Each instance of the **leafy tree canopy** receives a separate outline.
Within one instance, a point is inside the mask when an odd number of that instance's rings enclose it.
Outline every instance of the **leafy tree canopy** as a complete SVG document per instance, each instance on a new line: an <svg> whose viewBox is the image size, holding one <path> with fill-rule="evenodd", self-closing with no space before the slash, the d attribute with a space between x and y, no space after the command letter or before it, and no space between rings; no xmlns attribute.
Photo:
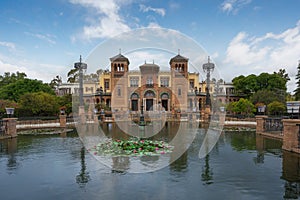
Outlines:
<svg viewBox="0 0 300 200"><path fill-rule="evenodd" d="M280 96L277 95L274 91L270 91L270 90L265 89L263 90L257 91L250 99L253 104L256 104L261 103L265 105L267 105L272 102L275 101L281 101Z"/></svg>
<svg viewBox="0 0 300 200"><path fill-rule="evenodd" d="M58 100L56 96L48 93L42 92L38 92L36 93L27 93L21 96L20 99L19 104L20 106L19 111L20 115L25 116L53 116L58 114L59 110L59 104Z"/></svg>
<svg viewBox="0 0 300 200"><path fill-rule="evenodd" d="M297 84L295 91L294 89L295 94L295 98L296 100L300 100L300 61L297 68L296 81L296 86Z"/></svg>
<svg viewBox="0 0 300 200"><path fill-rule="evenodd" d="M5 72L4 75L0 75L0 88L7 85L15 82L19 80L21 80L27 77L27 75L23 72L9 73L11 72Z"/></svg>
<svg viewBox="0 0 300 200"><path fill-rule="evenodd" d="M261 90L268 90L273 91L277 93L281 91L286 92L286 86L288 74L284 74L286 70L283 70L279 72L274 72L273 74L263 73L257 76L253 74L246 76L241 75L237 77L235 77L232 81L236 91L239 93L245 94L248 97L252 96L255 93Z"/></svg>
<svg viewBox="0 0 300 200"><path fill-rule="evenodd" d="M18 102L19 99L23 94L37 92L45 92L51 94L56 94L54 92L49 85L44 83L41 81L34 79L36 80L25 78L21 78L23 79L19 79L16 81L6 85L0 88L0 99L3 99L12 100L16 102Z"/></svg>
<svg viewBox="0 0 300 200"><path fill-rule="evenodd" d="M65 109L66 114L69 115L72 111L72 95L70 94L65 94L64 96L58 97L58 102L60 107L64 107Z"/></svg>
<svg viewBox="0 0 300 200"><path fill-rule="evenodd" d="M267 105L267 109L270 115L271 114L277 114L285 112L286 109L285 104L281 103L283 102L274 101L272 102Z"/></svg>
<svg viewBox="0 0 300 200"><path fill-rule="evenodd" d="M240 101L235 102L231 102L227 107L227 110L233 112L237 114L241 114L248 115L254 113L256 110L254 105L247 99L242 98L238 100Z"/></svg>
<svg viewBox="0 0 300 200"><path fill-rule="evenodd" d="M54 78L53 78L49 84L49 85L52 89L56 89L62 82L62 78L58 75Z"/></svg>

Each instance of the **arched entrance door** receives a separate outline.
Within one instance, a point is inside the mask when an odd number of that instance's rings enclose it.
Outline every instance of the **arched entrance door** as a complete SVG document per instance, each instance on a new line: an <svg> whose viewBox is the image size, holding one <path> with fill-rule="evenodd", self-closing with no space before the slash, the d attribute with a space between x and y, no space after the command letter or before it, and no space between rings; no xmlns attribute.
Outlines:
<svg viewBox="0 0 300 200"><path fill-rule="evenodd" d="M146 103L145 101L146 111L151 111L155 110L153 109L155 94L153 91L150 90L146 91L146 92L144 96Z"/></svg>
<svg viewBox="0 0 300 200"><path fill-rule="evenodd" d="M166 110L164 111L168 111L168 109L169 95L167 93L163 93L161 96L161 103L162 107Z"/></svg>
<svg viewBox="0 0 300 200"><path fill-rule="evenodd" d="M131 96L131 110L134 111L138 111L138 97L139 99L138 94L134 93L133 93Z"/></svg>

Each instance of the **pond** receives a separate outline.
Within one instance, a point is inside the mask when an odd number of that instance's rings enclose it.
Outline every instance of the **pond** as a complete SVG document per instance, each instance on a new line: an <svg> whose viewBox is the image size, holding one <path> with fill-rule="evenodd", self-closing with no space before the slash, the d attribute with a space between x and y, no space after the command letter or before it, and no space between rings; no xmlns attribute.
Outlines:
<svg viewBox="0 0 300 200"><path fill-rule="evenodd" d="M203 158L199 159L199 147L206 133L205 129L199 128L192 144L175 162L161 169L147 173L131 173L113 170L101 164L94 156L87 152L75 131L64 136L19 136L13 139L0 141L0 199L73 199L183 199L281 199L288 198L295 199L299 198L300 184L300 155L280 150L282 143L278 141L256 136L254 131L223 131L218 141L210 153ZM114 131L108 132L115 135Z"/></svg>

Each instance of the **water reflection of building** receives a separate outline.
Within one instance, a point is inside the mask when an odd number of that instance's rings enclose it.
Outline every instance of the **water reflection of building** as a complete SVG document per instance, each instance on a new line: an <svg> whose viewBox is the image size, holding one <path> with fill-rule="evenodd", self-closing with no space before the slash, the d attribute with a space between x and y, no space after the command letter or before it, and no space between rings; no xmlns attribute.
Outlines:
<svg viewBox="0 0 300 200"><path fill-rule="evenodd" d="M287 151L283 151L282 160L282 176L281 178L285 180L285 189L284 198L287 199L298 199L300 196L300 155L295 153L292 153Z"/></svg>
<svg viewBox="0 0 300 200"><path fill-rule="evenodd" d="M285 189L283 197L285 199L298 199L300 196L300 155L298 154L283 150L281 150L282 142L278 140L275 140L271 139L258 135L256 135L256 143L257 157L254 158L254 162L257 164L261 164L264 163L264 156L265 152L269 152L275 155L276 155L280 156L282 153L282 174L281 179L285 180L285 184L284 187Z"/></svg>
<svg viewBox="0 0 300 200"><path fill-rule="evenodd" d="M86 185L90 179L89 173L87 172L86 171L85 154L85 147L82 147L80 152L81 164L81 168L80 172L76 177L76 181L79 185L81 187L85 187Z"/></svg>
<svg viewBox="0 0 300 200"><path fill-rule="evenodd" d="M12 139L7 139L0 141L0 153L2 153L2 152L8 155L7 165L7 169L9 170L16 169L18 167L18 163L15 154L17 151L17 138L10 138Z"/></svg>

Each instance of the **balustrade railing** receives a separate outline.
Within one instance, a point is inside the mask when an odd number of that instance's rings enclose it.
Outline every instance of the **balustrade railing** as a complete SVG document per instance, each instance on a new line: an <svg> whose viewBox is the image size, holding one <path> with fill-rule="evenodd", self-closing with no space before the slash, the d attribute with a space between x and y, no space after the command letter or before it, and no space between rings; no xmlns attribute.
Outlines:
<svg viewBox="0 0 300 200"><path fill-rule="evenodd" d="M0 120L0 136L2 136L6 134L7 130L6 131L7 127L7 121L5 120Z"/></svg>
<svg viewBox="0 0 300 200"><path fill-rule="evenodd" d="M269 132L282 132L283 128L283 126L282 119L280 118L267 118L265 119L264 120L264 131Z"/></svg>

